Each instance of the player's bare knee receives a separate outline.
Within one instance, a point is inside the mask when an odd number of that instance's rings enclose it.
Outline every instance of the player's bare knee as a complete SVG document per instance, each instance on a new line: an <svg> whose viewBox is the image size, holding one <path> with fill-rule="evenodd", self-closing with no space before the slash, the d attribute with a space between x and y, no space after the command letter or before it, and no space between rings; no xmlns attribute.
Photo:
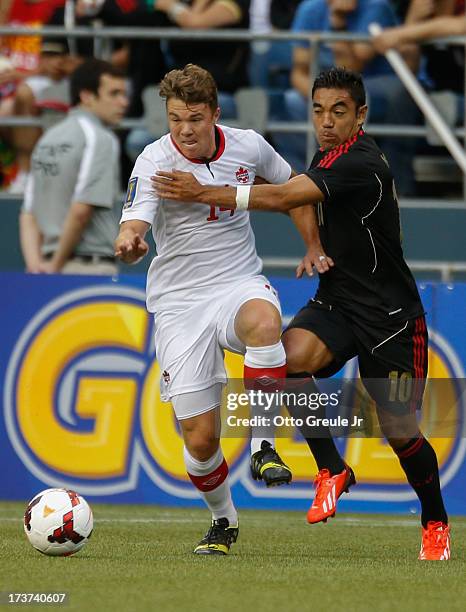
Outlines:
<svg viewBox="0 0 466 612"><path fill-rule="evenodd" d="M185 437L185 444L188 451L193 458L199 461L207 461L215 454L219 446L219 439L213 435L197 435L190 436L187 440Z"/></svg>
<svg viewBox="0 0 466 612"><path fill-rule="evenodd" d="M326 346L317 337L312 334L313 338L305 336L310 332L298 329L290 329L284 334L282 339L286 354L288 374L293 374L303 372L314 374L331 363L333 359L333 355ZM303 331L305 335L303 343Z"/></svg>
<svg viewBox="0 0 466 612"><path fill-rule="evenodd" d="M282 339L286 355L288 373L293 374L303 372L309 372L310 356L302 345L301 343L295 341L292 334L288 332L284 334Z"/></svg>
<svg viewBox="0 0 466 612"><path fill-rule="evenodd" d="M250 346L268 346L276 343L280 340L281 326L273 316L270 316L265 319L259 320L255 324L250 330L248 335L249 339L247 343Z"/></svg>
<svg viewBox="0 0 466 612"><path fill-rule="evenodd" d="M308 360L306 355L299 347L289 346L287 347L285 340L284 345L286 356L287 370L289 374L293 374L307 371L308 364Z"/></svg>
<svg viewBox="0 0 466 612"><path fill-rule="evenodd" d="M276 343L280 340L281 330L281 317L279 311L270 303L263 300L251 300L242 306L238 313L235 323L236 332L241 341L248 346L268 346Z"/></svg>

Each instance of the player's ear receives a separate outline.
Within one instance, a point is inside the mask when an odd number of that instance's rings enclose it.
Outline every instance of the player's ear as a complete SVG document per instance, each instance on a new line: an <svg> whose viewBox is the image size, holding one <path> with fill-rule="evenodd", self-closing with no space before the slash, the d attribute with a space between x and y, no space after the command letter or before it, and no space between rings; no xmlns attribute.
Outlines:
<svg viewBox="0 0 466 612"><path fill-rule="evenodd" d="M219 121L221 110L220 112L220 107L217 107L215 111L214 110L213 119L214 123L218 122L218 119Z"/></svg>
<svg viewBox="0 0 466 612"><path fill-rule="evenodd" d="M357 112L357 122L360 128L364 124L367 115L368 109L367 105L360 106Z"/></svg>

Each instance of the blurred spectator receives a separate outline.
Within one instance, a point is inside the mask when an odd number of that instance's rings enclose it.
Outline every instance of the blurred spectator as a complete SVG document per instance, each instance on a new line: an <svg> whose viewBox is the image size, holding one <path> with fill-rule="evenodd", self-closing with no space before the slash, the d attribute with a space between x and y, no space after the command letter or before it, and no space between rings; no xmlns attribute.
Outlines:
<svg viewBox="0 0 466 612"><path fill-rule="evenodd" d="M66 0L55 7L47 20L47 25L71 28L80 26L87 27L92 27L94 24L94 18L100 7L103 1L97 3L97 0ZM94 56L96 49L94 49L94 43L92 38L80 38L68 37L67 40L71 57L75 59L74 70L83 58L89 58Z"/></svg>
<svg viewBox="0 0 466 612"><path fill-rule="evenodd" d="M126 84L122 73L106 62L92 58L78 67L71 76L70 86L73 109L65 120L54 126L43 135L34 150L30 177L28 181L20 222L21 247L28 271L34 273L113 274L117 270L113 255L113 241L117 233L117 220L114 208L119 191L118 141L109 127L120 122L127 108Z"/></svg>
<svg viewBox="0 0 466 612"><path fill-rule="evenodd" d="M67 112L69 104L69 97L66 79L67 73L68 48L66 39L51 38L42 42L37 74L28 77L18 84L15 95L13 112L14 116L39 116L42 109L47 108L57 111ZM18 173L9 188L9 193L23 194L30 168L30 157L33 149L41 135L43 129L36 127L12 127L10 141L16 152L18 168ZM63 85L52 92L52 86L59 84Z"/></svg>
<svg viewBox="0 0 466 612"><path fill-rule="evenodd" d="M219 105L222 109L222 119L236 117L236 108L233 94L240 88L248 85L249 42L235 41L215 41L171 40L165 45L168 68L182 68L189 63L200 65L212 74L217 84L219 92ZM177 0L156 0L154 6L158 11L162 11L170 21L170 26L176 25L183 29L201 29L220 28L247 29L249 25L249 16L250 0L187 0L182 2ZM126 152L133 161L145 147L155 139L146 128L136 128L130 133L126 142Z"/></svg>
<svg viewBox="0 0 466 612"><path fill-rule="evenodd" d="M155 27L164 27L171 24L164 12L154 9L150 2L143 0L77 0L74 11L71 15L63 8L56 10L49 23L73 26L90 25L98 20L105 26L130 27L134 26ZM128 114L135 117L141 116L143 112L141 93L146 86L159 83L167 70L164 56L158 39L134 39L127 41L119 41L117 48L107 58L112 64L125 69L131 80L131 99ZM101 50L95 49L92 39L78 40L76 52L82 56L91 56Z"/></svg>
<svg viewBox="0 0 466 612"><path fill-rule="evenodd" d="M0 116L8 116L14 113L14 97L18 86L24 78L37 73L39 68L41 40L40 36L9 35L0 37L0 56L2 60L3 70L0 66ZM38 27L47 21L55 8L63 4L66 0L0 0L0 24L11 26L25 26ZM11 130L3 127L0 131L0 166L2 171L1 186L5 187L13 180L17 171L14 150L11 144Z"/></svg>
<svg viewBox="0 0 466 612"><path fill-rule="evenodd" d="M65 25L69 27L90 24L100 22L105 26L132 27L136 26L155 27L164 27L173 25L163 11L154 10L153 3L142 0L78 0L72 13L63 8L56 10L50 23ZM142 92L147 86L158 84L167 71L167 67L159 38L151 39L134 39L119 41L112 41L114 48L107 55L107 59L114 65L125 70L130 80L130 102L127 114L132 117L140 117L143 113ZM131 132L128 146L136 151L136 156L152 138L145 129L136 129ZM78 40L76 50L81 56L90 55L103 49L94 49L93 39L84 39L84 43Z"/></svg>
<svg viewBox="0 0 466 612"><path fill-rule="evenodd" d="M12 62L8 57L0 55L0 116L7 116L12 114L14 101L14 94L16 90L16 82L19 77L15 68Z"/></svg>
<svg viewBox="0 0 466 612"><path fill-rule="evenodd" d="M360 42L343 42L325 43L320 45L317 63L318 70L327 69L333 65L343 66L361 72L364 77L369 100L369 120L374 123L405 124L415 124L419 119L419 111L385 59L377 55L371 44ZM396 18L388 0L305 0L298 8L293 24L293 31L340 32L345 31L353 33L367 34L369 23L376 22L383 27L396 26ZM293 59L292 84L294 88L286 93L286 104L289 117L295 120L304 121L308 119L308 98L312 52L308 44L300 42L295 44ZM412 195L414 191L414 180L412 168L413 142L397 139L387 139L383 145L397 181L398 191L404 195ZM301 147L297 150L301 159L301 169L304 163L305 151L303 139L301 139ZM289 158L288 152L282 151Z"/></svg>
<svg viewBox="0 0 466 612"><path fill-rule="evenodd" d="M271 0L271 21L274 28L286 30L290 28L292 24L296 11L302 0L288 0L286 3L281 0Z"/></svg>
<svg viewBox="0 0 466 612"><path fill-rule="evenodd" d="M3 23L9 26L23 26L38 27L47 22L56 7L64 4L65 0L2 0L1 16ZM36 72L39 62L41 40L40 36L9 35L1 37L0 44L0 53L8 57L17 71L16 76L20 77L26 74Z"/></svg>
<svg viewBox="0 0 466 612"><path fill-rule="evenodd" d="M250 78L252 85L270 88L284 89L290 87L289 76L291 71L292 41L272 41L262 40L252 42L251 47ZM278 0L251 0L250 17L250 30L255 33L263 33L275 30L289 30L298 6L302 0L292 0L285 2Z"/></svg>
<svg viewBox="0 0 466 612"><path fill-rule="evenodd" d="M443 37L466 34L466 18L464 14L464 0L448 0L442 3L422 0L411 0L404 25L387 29L374 39L374 46L382 54L389 48L396 47L402 53L406 53L406 49L413 49L419 59L421 52L426 61L425 66L428 87L431 91L442 92L448 91L455 94L456 102L455 107L456 122L460 122L464 114L464 90L465 50L464 45L455 45L440 43L423 46L421 50L417 43Z"/></svg>
<svg viewBox="0 0 466 612"><path fill-rule="evenodd" d="M13 94L17 84L11 78L12 74L15 70L11 61L4 56L0 56L0 117L8 116L12 114L13 108ZM15 153L8 141L9 130L5 127L0 127L0 189L9 186L14 179L17 172L17 167L15 157Z"/></svg>
<svg viewBox="0 0 466 612"><path fill-rule="evenodd" d="M168 42L167 48L172 68L182 68L189 63L197 64L208 70L213 75L219 90L219 104L225 117L235 116L234 100L231 95L240 88L249 85L248 73L249 49L249 41L211 41L173 40ZM249 29L249 18L250 0L190 0L183 2L176 0L156 0L155 6L159 10L165 11L174 24L183 29L211 29L215 28L244 29Z"/></svg>

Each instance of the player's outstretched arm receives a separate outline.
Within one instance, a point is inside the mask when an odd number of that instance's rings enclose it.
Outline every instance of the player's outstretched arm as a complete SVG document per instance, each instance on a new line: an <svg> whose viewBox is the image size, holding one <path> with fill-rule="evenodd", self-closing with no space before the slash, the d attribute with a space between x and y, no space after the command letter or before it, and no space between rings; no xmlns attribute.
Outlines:
<svg viewBox="0 0 466 612"><path fill-rule="evenodd" d="M137 263L146 255L149 250L149 245L144 239L145 235L150 228L149 224L141 220L132 220L121 223L120 232L114 244L115 250L115 256L125 263L129 264L133 264Z"/></svg>
<svg viewBox="0 0 466 612"><path fill-rule="evenodd" d="M324 197L317 185L306 175L299 175L280 185L263 185L232 187L227 186L223 187L201 185L191 173L174 170L170 172L159 171L156 176L151 177L155 190L160 198L185 202L198 202L233 209L238 208L245 209L266 210L278 212L284 212L308 204L323 201Z"/></svg>

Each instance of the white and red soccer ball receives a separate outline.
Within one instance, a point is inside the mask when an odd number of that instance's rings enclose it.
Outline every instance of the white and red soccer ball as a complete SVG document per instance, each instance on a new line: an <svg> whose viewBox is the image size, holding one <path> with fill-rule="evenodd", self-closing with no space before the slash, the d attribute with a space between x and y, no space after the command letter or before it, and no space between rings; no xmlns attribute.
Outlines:
<svg viewBox="0 0 466 612"><path fill-rule="evenodd" d="M40 552L52 556L69 556L83 548L90 538L93 528L93 517L91 508L83 497L73 491L62 488L51 488L38 493L29 503L26 509L24 517L24 530L31 545Z"/></svg>

